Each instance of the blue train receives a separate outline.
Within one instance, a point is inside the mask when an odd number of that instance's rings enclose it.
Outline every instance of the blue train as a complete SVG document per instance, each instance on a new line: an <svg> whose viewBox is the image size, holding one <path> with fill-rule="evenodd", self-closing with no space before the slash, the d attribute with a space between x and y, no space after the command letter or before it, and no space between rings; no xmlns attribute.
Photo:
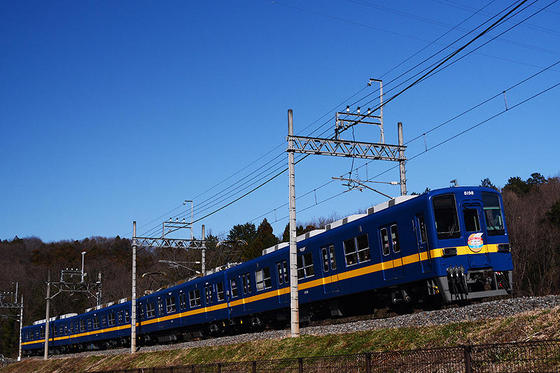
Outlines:
<svg viewBox="0 0 560 373"><path fill-rule="evenodd" d="M353 215L298 237L298 268L300 313L302 319L323 316L343 315L360 307L372 308L390 304L434 302L444 303L510 294L512 290L512 261L501 195L493 189L478 187L456 187L431 191L418 196L401 196L371 208L364 214ZM264 250L262 256L244 263L214 271L204 276L139 298L137 306L137 331L139 344L171 342L199 335L215 335L236 329L255 328L287 321L289 316L289 286L288 243L282 243ZM85 313L60 316L50 322L50 348L55 354L89 349L109 348L130 343L130 321L131 301L125 300L93 309ZM44 347L45 324L43 320L23 328L22 335L23 350L28 354L40 354Z"/></svg>

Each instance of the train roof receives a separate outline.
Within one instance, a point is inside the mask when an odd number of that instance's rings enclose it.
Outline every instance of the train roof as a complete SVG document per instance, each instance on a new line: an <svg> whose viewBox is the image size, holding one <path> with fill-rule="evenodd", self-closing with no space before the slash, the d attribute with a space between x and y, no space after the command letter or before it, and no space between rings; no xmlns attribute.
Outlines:
<svg viewBox="0 0 560 373"><path fill-rule="evenodd" d="M396 197L376 205L367 209L367 213L361 214L354 214L338 220L326 225L325 228L316 229L305 233L296 237L297 242L305 240L309 238L325 232L331 229L337 228L344 225L364 217L368 215L376 213L412 199L419 196L417 195L406 195ZM262 250L262 255L265 255L289 246L289 242L283 242Z"/></svg>

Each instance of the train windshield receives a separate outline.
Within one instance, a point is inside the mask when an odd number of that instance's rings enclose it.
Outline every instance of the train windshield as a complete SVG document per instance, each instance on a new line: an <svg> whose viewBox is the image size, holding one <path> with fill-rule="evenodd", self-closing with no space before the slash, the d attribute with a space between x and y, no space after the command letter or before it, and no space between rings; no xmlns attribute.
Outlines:
<svg viewBox="0 0 560 373"><path fill-rule="evenodd" d="M504 221L498 195L494 193L482 193L483 206L486 222L488 235L501 235L505 234Z"/></svg>
<svg viewBox="0 0 560 373"><path fill-rule="evenodd" d="M435 218L435 222L438 239L444 239L460 237L460 232L458 220L456 204L454 195L450 194L433 197L433 205Z"/></svg>

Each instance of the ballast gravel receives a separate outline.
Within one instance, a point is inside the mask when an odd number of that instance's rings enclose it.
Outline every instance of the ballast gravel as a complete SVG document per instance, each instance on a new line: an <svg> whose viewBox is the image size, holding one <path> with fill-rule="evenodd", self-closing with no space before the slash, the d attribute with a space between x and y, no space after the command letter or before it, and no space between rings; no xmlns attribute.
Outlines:
<svg viewBox="0 0 560 373"><path fill-rule="evenodd" d="M301 335L316 335L339 334L378 329L439 325L467 321L475 321L502 317L506 317L533 310L553 308L560 305L560 295L550 295L539 297L524 297L503 299L457 307L415 313L380 319L373 319L357 321L346 323L307 327L300 330ZM147 346L139 348L139 352L143 352L167 350L235 344L261 340L278 339L289 337L290 330L274 330L260 332L178 343L167 345ZM103 355L127 353L130 349L115 349L110 350L90 352L79 354L63 355L67 357L88 354Z"/></svg>

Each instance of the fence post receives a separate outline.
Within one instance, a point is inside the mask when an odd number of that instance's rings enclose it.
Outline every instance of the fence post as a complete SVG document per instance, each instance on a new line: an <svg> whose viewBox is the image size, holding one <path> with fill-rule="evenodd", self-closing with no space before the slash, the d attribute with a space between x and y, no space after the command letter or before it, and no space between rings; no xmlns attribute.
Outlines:
<svg viewBox="0 0 560 373"><path fill-rule="evenodd" d="M195 364L191 365L191 372L194 373L195 373L195 365L193 365Z"/></svg>
<svg viewBox="0 0 560 373"><path fill-rule="evenodd" d="M257 371L257 363L258 362L254 361L252 363L252 373L256 373Z"/></svg>
<svg viewBox="0 0 560 373"><path fill-rule="evenodd" d="M299 373L303 373L303 358L298 358L299 372Z"/></svg>
<svg viewBox="0 0 560 373"><path fill-rule="evenodd" d="M371 353L366 353L365 356L365 364L366 364L365 368L365 372L367 373L371 373Z"/></svg>
<svg viewBox="0 0 560 373"><path fill-rule="evenodd" d="M472 365L471 356L472 346L470 345L463 345L464 358L465 362L465 373L472 373Z"/></svg>
<svg viewBox="0 0 560 373"><path fill-rule="evenodd" d="M221 363L217 363L217 373L221 373Z"/></svg>

